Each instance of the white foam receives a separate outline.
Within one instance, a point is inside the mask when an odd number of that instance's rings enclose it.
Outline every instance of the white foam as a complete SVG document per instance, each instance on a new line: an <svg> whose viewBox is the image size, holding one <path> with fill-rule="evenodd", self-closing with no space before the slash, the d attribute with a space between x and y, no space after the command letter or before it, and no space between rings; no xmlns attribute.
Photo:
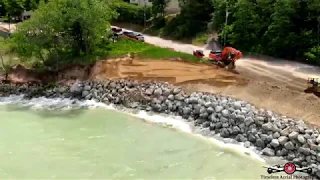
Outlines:
<svg viewBox="0 0 320 180"><path fill-rule="evenodd" d="M108 106L102 103L96 102L92 100L81 101L69 99L70 98L48 98L42 97L29 99L25 99L24 100L23 95L10 95L12 96L4 97L0 97L0 105L14 104L18 104L22 106L29 107L33 109L53 109L68 110L72 108L77 108L81 107L90 108L105 107L109 109L114 109L112 106L108 107Z"/></svg>
<svg viewBox="0 0 320 180"><path fill-rule="evenodd" d="M199 133L195 132L190 124L186 121L181 118L173 116L165 116L154 114L150 114L144 111L140 111L137 113L133 113L122 111L123 112L134 116L149 122L160 124L179 130L184 132L210 141L219 147L226 151L235 152L241 155L250 154L252 158L253 158L262 162L266 161L259 155L254 152L254 148L245 148L242 144L238 144L226 143L215 138L209 137L204 136ZM17 104L34 109L48 109L52 110L54 109L65 110L69 110L72 108L80 108L82 107L91 109L100 107L105 108L110 110L114 110L121 111L116 109L114 105L108 105L90 100L80 101L67 98L58 98L50 99L43 97L35 98L29 99L31 100L23 99L23 95L12 95L8 97L0 97L0 105Z"/></svg>
<svg viewBox="0 0 320 180"><path fill-rule="evenodd" d="M254 147L247 148L243 146L243 143L239 144L226 143L215 138L209 137L204 136L193 131L193 130L190 124L182 119L180 119L177 117L168 116L154 115L148 114L148 113L144 111L140 111L136 114L128 113L139 118L146 120L146 121L165 125L184 132L190 134L209 140L220 148L226 151L233 152L234 152L241 155L250 155L250 157L254 159L262 162L266 162L261 156L254 151Z"/></svg>
<svg viewBox="0 0 320 180"><path fill-rule="evenodd" d="M178 119L173 117L167 116L167 117L159 115L151 115L144 111L140 111L136 114L132 114L132 115L150 122L167 125L171 126L173 128L178 129L184 132L188 133L192 133L192 128L186 123L181 120Z"/></svg>

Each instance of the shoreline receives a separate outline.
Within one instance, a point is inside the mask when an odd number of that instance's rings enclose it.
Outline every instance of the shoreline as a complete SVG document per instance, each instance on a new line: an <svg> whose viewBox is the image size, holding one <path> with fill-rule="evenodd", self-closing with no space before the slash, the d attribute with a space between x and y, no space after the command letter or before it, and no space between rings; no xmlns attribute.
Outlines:
<svg viewBox="0 0 320 180"><path fill-rule="evenodd" d="M195 136L210 142L222 149L235 153L244 157L248 157L252 159L266 164L268 160L264 159L259 152L254 149L254 146L247 148L242 144L238 142L233 139L224 139L220 137L216 134L212 134L208 129L204 129L200 127L195 126L190 122L187 121L180 116L174 116L161 113L157 113L149 112L141 110L131 109L121 106L117 106L112 104L108 105L99 102L82 100L76 102L71 99L53 99L41 97L23 101L23 95L12 95L5 97L2 100L0 96L0 105L21 105L36 110L40 109L43 110L55 110L62 111L75 110L83 108L90 110L92 108L101 108L125 114L135 117L145 122L150 123L156 124L167 128L174 129L186 134ZM36 101L40 102L44 102L44 104L40 103L39 102L40 106L35 105ZM277 159L274 161L278 162L282 159ZM62 103L62 106L58 106L58 104Z"/></svg>
<svg viewBox="0 0 320 180"><path fill-rule="evenodd" d="M277 115L270 111L261 109L257 109L252 105L244 101L241 101L208 93L195 92L190 94L185 93L181 88L172 86L167 83L151 82L139 82L126 79L117 79L119 80L89 81L77 82L70 86L63 85L54 87L39 85L24 84L20 85L8 84L0 84L0 97L5 97L11 95L23 95L27 99L39 97L54 98L69 98L77 100L91 100L107 104L115 104L127 108L165 114L173 116L180 116L188 122L192 123L199 129L204 129L215 135L224 139L233 139L241 144L246 148L255 147L257 151L266 157L272 157L283 158L298 165L313 167L313 177L320 178L320 140L319 131L314 128L308 126L302 121L298 121Z"/></svg>

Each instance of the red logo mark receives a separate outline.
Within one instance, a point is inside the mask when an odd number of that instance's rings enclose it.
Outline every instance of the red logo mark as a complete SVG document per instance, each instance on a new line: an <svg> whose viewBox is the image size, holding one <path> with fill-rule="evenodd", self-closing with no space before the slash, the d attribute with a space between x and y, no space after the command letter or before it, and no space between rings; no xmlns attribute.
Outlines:
<svg viewBox="0 0 320 180"><path fill-rule="evenodd" d="M284 166L284 171L289 175L293 174L296 170L296 166L292 163L286 163Z"/></svg>

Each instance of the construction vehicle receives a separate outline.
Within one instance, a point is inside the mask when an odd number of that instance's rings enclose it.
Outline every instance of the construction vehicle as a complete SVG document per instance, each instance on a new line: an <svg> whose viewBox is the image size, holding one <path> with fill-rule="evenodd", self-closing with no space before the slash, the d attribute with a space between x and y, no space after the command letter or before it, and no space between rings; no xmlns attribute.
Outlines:
<svg viewBox="0 0 320 180"><path fill-rule="evenodd" d="M238 50L234 48L230 47L225 47L222 51L220 50L214 50L210 51L209 56L207 59L211 61L212 63L224 68L233 69L235 68L235 62L242 57L242 53ZM206 59L204 54L202 50L195 50L193 53L193 55L201 59Z"/></svg>
<svg viewBox="0 0 320 180"><path fill-rule="evenodd" d="M320 96L320 89L319 82L319 78L308 78L307 85L307 90L306 88L305 93L313 93L317 96Z"/></svg>

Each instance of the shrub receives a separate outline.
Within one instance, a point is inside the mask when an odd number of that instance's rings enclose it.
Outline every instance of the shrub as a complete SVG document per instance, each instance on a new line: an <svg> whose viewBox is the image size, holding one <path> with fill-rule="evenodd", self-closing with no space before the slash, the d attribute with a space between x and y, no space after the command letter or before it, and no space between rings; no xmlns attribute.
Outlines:
<svg viewBox="0 0 320 180"><path fill-rule="evenodd" d="M312 48L307 52L304 54L306 58L307 58L310 63L320 65L320 45L316 46Z"/></svg>

